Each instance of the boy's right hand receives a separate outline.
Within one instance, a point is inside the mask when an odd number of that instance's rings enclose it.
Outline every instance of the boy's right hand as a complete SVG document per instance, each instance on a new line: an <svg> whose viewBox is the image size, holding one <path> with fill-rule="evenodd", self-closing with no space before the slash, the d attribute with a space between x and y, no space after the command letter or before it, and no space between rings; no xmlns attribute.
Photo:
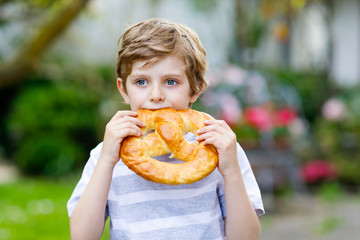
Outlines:
<svg viewBox="0 0 360 240"><path fill-rule="evenodd" d="M104 136L103 145L99 159L103 161L108 161L114 166L119 161L120 157L120 147L122 142L125 137L130 136L141 136L144 134L140 128L146 126L143 122L136 118L137 116L137 112L129 111L118 111L107 124L106 127Z"/></svg>

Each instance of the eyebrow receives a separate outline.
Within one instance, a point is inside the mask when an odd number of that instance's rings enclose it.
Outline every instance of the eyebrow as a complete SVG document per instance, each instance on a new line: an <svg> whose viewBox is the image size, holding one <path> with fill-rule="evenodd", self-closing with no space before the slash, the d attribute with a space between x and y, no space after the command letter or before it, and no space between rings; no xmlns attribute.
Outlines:
<svg viewBox="0 0 360 240"><path fill-rule="evenodd" d="M138 73L140 74L138 74L134 73L136 74L131 74L127 77L134 78L146 78L149 77L145 74Z"/></svg>
<svg viewBox="0 0 360 240"><path fill-rule="evenodd" d="M181 78L186 77L186 74L173 73L169 73L167 74L161 75L162 78ZM134 78L148 78L149 76L149 75L141 73L137 73L135 72L134 74L130 74L129 77Z"/></svg>
<svg viewBox="0 0 360 240"><path fill-rule="evenodd" d="M170 77L177 78L181 78L187 75L183 74L185 75L181 74L173 73L168 73L170 74L166 74L163 76L169 78Z"/></svg>

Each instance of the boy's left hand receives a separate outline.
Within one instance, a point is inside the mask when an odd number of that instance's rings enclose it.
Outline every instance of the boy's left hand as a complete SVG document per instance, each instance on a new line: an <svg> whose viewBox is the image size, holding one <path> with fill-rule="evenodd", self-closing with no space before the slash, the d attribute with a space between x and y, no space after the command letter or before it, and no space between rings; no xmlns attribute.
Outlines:
<svg viewBox="0 0 360 240"><path fill-rule="evenodd" d="M225 121L219 120L213 119L215 120L206 120L204 125L207 125L196 132L200 135L196 137L197 142L203 141L204 145L211 144L217 149L219 158L219 163L218 168L223 177L230 176L235 173L238 173L239 165L237 157L236 136L235 134Z"/></svg>

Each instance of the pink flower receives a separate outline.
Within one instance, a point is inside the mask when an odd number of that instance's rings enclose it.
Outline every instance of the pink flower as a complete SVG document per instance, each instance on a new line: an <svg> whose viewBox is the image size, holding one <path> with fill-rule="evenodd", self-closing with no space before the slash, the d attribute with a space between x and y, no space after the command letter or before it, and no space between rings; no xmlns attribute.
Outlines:
<svg viewBox="0 0 360 240"><path fill-rule="evenodd" d="M258 107L256 106L254 107L249 107L244 110L244 118L246 122L259 130L264 132L269 131L272 129L272 117L268 110L262 107Z"/></svg>
<svg viewBox="0 0 360 240"><path fill-rule="evenodd" d="M278 126L288 126L297 118L297 114L295 110L292 108L283 108L285 109L281 109L275 113L274 120L274 124Z"/></svg>
<svg viewBox="0 0 360 240"><path fill-rule="evenodd" d="M230 126L234 126L235 125L240 121L241 117L241 107L239 102L236 98L236 97L230 94L224 94L221 98L221 109L218 118L222 119L227 122Z"/></svg>
<svg viewBox="0 0 360 240"><path fill-rule="evenodd" d="M325 103L322 108L322 113L325 118L329 120L338 121L339 121L345 118L347 113L347 110L345 105L343 102L336 98L332 98L325 102Z"/></svg>
<svg viewBox="0 0 360 240"><path fill-rule="evenodd" d="M219 70L210 70L212 71L207 71L205 77L205 78L209 83L209 87L211 88L215 88L222 80L220 76L221 74Z"/></svg>
<svg viewBox="0 0 360 240"><path fill-rule="evenodd" d="M307 164L301 168L301 175L305 182L309 183L313 183L318 181L335 179L337 177L337 173L336 169L334 165L326 161L322 160L317 160L311 162Z"/></svg>

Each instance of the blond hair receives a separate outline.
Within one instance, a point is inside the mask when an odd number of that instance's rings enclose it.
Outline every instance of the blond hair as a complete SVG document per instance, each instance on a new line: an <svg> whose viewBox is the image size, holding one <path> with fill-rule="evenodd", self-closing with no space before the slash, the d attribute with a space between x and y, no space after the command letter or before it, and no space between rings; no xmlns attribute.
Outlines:
<svg viewBox="0 0 360 240"><path fill-rule="evenodd" d="M182 24L174 23L161 19L149 19L138 23L128 28L121 36L119 40L120 48L118 55L116 68L117 76L122 79L126 92L126 80L132 69L132 64L137 60L155 60L161 57L169 55L174 55L182 57L186 66L185 73L189 81L192 96L205 89L208 84L205 78L205 74L207 67L206 52L201 43L196 33L188 27Z"/></svg>

